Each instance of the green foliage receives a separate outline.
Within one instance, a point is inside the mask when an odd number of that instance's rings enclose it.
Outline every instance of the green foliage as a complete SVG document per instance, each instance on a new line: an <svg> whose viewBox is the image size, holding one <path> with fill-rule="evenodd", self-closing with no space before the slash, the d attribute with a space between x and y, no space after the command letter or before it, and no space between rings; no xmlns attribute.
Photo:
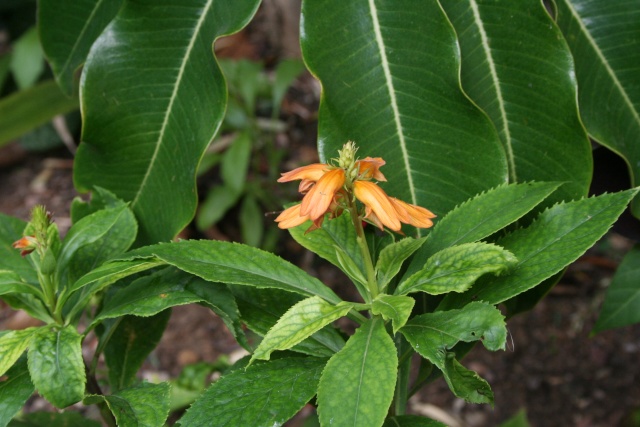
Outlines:
<svg viewBox="0 0 640 427"><path fill-rule="evenodd" d="M16 413L18 413L28 399L34 392L34 388L29 375L26 358L23 358L10 369L6 373L6 379L0 382L0 402L3 402L0 406L0 427L6 427Z"/></svg>

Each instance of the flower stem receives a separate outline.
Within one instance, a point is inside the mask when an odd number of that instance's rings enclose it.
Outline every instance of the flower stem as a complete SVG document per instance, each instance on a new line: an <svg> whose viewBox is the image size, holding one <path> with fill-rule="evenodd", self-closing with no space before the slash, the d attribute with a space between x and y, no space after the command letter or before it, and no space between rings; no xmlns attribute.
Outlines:
<svg viewBox="0 0 640 427"><path fill-rule="evenodd" d="M367 286L372 299L376 298L379 293L375 270L370 252L367 244L362 223L362 219L360 218L354 198L350 196L348 208L356 233L358 245L362 254L366 272Z"/></svg>

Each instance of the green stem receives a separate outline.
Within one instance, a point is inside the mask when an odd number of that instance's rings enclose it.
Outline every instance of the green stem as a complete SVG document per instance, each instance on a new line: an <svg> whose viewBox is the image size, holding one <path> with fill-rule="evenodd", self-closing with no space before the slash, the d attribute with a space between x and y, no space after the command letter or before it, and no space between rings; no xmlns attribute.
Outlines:
<svg viewBox="0 0 640 427"><path fill-rule="evenodd" d="M407 404L409 397L409 383L411 368L411 357L414 353L412 349L404 339L401 334L396 334L395 340L399 355L398 374L394 399L394 406L393 408L395 416L404 415L406 411Z"/></svg>
<svg viewBox="0 0 640 427"><path fill-rule="evenodd" d="M362 221L358 213L354 198L350 198L348 202L349 203L348 208L356 233L357 238L356 240L362 254L366 272L367 286L372 299L375 299L379 293L378 285L376 278L375 269L367 243L362 224Z"/></svg>
<svg viewBox="0 0 640 427"><path fill-rule="evenodd" d="M102 403L97 403L101 416L105 422L109 427L117 427L117 423L115 419L113 414L105 402L100 402ZM103 393L94 375L89 372L87 367L85 364L85 369L87 372L87 376L86 389L88 394L103 395Z"/></svg>

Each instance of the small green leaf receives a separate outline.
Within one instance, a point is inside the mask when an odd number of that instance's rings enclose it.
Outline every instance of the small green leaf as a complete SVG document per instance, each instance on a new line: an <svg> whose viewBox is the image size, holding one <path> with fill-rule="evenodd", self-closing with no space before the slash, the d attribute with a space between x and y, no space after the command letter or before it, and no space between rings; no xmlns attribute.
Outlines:
<svg viewBox="0 0 640 427"><path fill-rule="evenodd" d="M242 237L245 243L250 246L259 247L262 241L264 232L264 225L263 221L264 215L262 210L256 199L253 195L246 195L243 200L242 204L240 208L239 219Z"/></svg>
<svg viewBox="0 0 640 427"><path fill-rule="evenodd" d="M248 169L252 146L250 135L248 132L241 132L235 139L225 153L222 159L221 168L221 175L226 187L239 194L244 188Z"/></svg>
<svg viewBox="0 0 640 427"><path fill-rule="evenodd" d="M600 315L594 327L592 332L596 333L604 330L626 326L640 322L640 245L635 245L626 256L618 268L607 291Z"/></svg>
<svg viewBox="0 0 640 427"><path fill-rule="evenodd" d="M155 348L160 340L171 315L171 310L169 309L147 318L132 316L125 316L114 322L109 322L108 331L103 336L108 336L108 342L104 349L104 355L108 368L109 382L112 392L131 386L136 378L136 374L148 356ZM110 330L115 327L115 331Z"/></svg>
<svg viewBox="0 0 640 427"><path fill-rule="evenodd" d="M24 293L33 295L44 301L44 297L41 290L36 286L23 282L19 275L12 271L0 270L0 296L13 293Z"/></svg>
<svg viewBox="0 0 640 427"><path fill-rule="evenodd" d="M400 270L404 261L408 258L424 244L427 237L418 239L406 238L391 244L383 248L380 253L379 258L376 264L376 270L379 290L384 290L389 283L396 275Z"/></svg>
<svg viewBox="0 0 640 427"><path fill-rule="evenodd" d="M289 309L267 333L252 356L251 361L258 359L269 360L271 352L278 350L286 350L294 346L332 322L346 315L351 310L352 304L342 303L335 306L316 296L299 302Z"/></svg>
<svg viewBox="0 0 640 427"><path fill-rule="evenodd" d="M31 381L28 369L26 358L23 358L13 365L14 366L5 373L7 378L0 382L0 427L6 427L16 413L18 413L34 391L34 387Z"/></svg>
<svg viewBox="0 0 640 427"><path fill-rule="evenodd" d="M638 190L631 190L598 196L556 205L543 212L528 228L516 231L495 242L517 256L518 263L509 274L487 280L481 279L473 287L463 294L449 294L443 300L438 309L457 308L474 299L496 304L504 301L532 288L553 275L575 260L600 239L620 215Z"/></svg>
<svg viewBox="0 0 640 427"><path fill-rule="evenodd" d="M275 75L272 87L272 95L274 112L280 111L280 106L285 95L289 87L293 82L305 69L303 62L298 59L286 59L279 62L275 70Z"/></svg>
<svg viewBox="0 0 640 427"><path fill-rule="evenodd" d="M343 349L331 358L324 369L318 388L318 413L322 425L340 427L363 427L382 426L393 397L397 376L398 360L395 345L384 327L384 323L381 318L376 317L363 324L349 340Z"/></svg>
<svg viewBox="0 0 640 427"><path fill-rule="evenodd" d="M291 307L303 299L299 294L273 289L261 289L244 286L237 286L231 285L230 288L236 299L244 323L253 331L263 337ZM345 344L344 339L334 327L329 324L291 349L291 350L317 357L330 357L342 348Z"/></svg>
<svg viewBox="0 0 640 427"><path fill-rule="evenodd" d="M58 278L62 286L69 286L82 276L109 259L126 251L135 239L137 227L133 214L125 205L115 208L99 211L83 218L71 227L63 242L58 261Z"/></svg>
<svg viewBox="0 0 640 427"><path fill-rule="evenodd" d="M365 302L369 302L370 299L367 287L367 280L364 275L364 274L355 263L351 257L340 247L336 245L334 246L336 254L336 258L339 264L339 268L350 278Z"/></svg>
<svg viewBox="0 0 640 427"><path fill-rule="evenodd" d="M42 47L55 74L57 82L67 95L71 95L74 91L74 76L75 72L85 60L91 46L106 26L114 17L122 4L122 0L99 1L95 0L40 0L38 4L38 25ZM59 25L62 21L66 25Z"/></svg>
<svg viewBox="0 0 640 427"><path fill-rule="evenodd" d="M61 328L53 327L44 328L36 335L32 337L28 354L28 362L31 378L36 388L40 394L57 408L64 408L81 400L84 395L86 378L81 346L82 337L72 325Z"/></svg>
<svg viewBox="0 0 640 427"><path fill-rule="evenodd" d="M383 425L383 427L448 427L442 423L425 417L413 415L404 415L388 418Z"/></svg>
<svg viewBox="0 0 640 427"><path fill-rule="evenodd" d="M437 295L452 292L465 292L481 276L488 273L500 274L518 262L512 253L496 245L484 243L467 243L447 248L429 258L423 269L417 272L399 285L396 290L396 294L407 294L413 292L422 291L433 295Z"/></svg>
<svg viewBox="0 0 640 427"><path fill-rule="evenodd" d="M560 183L531 182L527 183L504 185L492 189L480 194L458 206L437 222L430 234L428 240L417 252L413 258L404 276L406 278L422 268L426 260L435 253L451 246L478 241L491 235L517 220L529 212L558 188Z"/></svg>
<svg viewBox="0 0 640 427"><path fill-rule="evenodd" d="M0 269L15 272L25 281L33 285L39 286L37 275L35 270L26 257L22 257L19 250L13 249L12 244L23 236L23 232L28 224L24 221L4 214L0 214Z"/></svg>
<svg viewBox="0 0 640 427"><path fill-rule="evenodd" d="M518 413L500 425L499 427L532 427L529 423L527 418L527 414L525 409L521 409Z"/></svg>
<svg viewBox="0 0 640 427"><path fill-rule="evenodd" d="M292 264L273 254L262 250L235 243L210 241L184 241L154 245L138 249L127 254L123 259L150 258L159 259L182 270L190 273L209 281L251 286L263 288L274 288L297 293L307 296L317 295L334 304L338 304L341 300L333 291L317 279Z"/></svg>
<svg viewBox="0 0 640 427"><path fill-rule="evenodd" d="M196 218L196 225L198 229L202 231L207 229L222 219L229 209L235 205L241 196L241 193L232 189L225 185L221 185L213 187L209 190L203 202L200 204L198 214Z"/></svg>
<svg viewBox="0 0 640 427"><path fill-rule="evenodd" d="M296 413L315 395L320 375L327 359L309 358L288 358L254 364L246 369L238 369L224 376L208 388L179 421L182 427L217 427L234 426L271 427L281 425Z"/></svg>
<svg viewBox="0 0 640 427"><path fill-rule="evenodd" d="M475 372L467 369L456 360L453 353L447 353L442 370L444 377L452 392L457 396L464 399L469 402L478 404L485 403L493 404L493 393L488 383Z"/></svg>
<svg viewBox="0 0 640 427"><path fill-rule="evenodd" d="M413 298L405 296L394 296L383 294L379 294L373 302L371 308L374 315L382 315L385 320L391 320L392 322L394 335L407 321L413 308L415 301Z"/></svg>
<svg viewBox="0 0 640 427"><path fill-rule="evenodd" d="M21 330L15 330L9 331L2 335L0 335L0 376L4 375L18 360L29 345L31 337L41 328L32 327Z"/></svg>
<svg viewBox="0 0 640 427"><path fill-rule="evenodd" d="M170 385L166 382L154 384L144 382L136 386L121 390L111 395L93 395L87 396L82 403L89 404L95 404L104 401L108 406L116 419L118 426L123 427L162 427L168 416L170 404Z"/></svg>
<svg viewBox="0 0 640 427"><path fill-rule="evenodd" d="M19 89L24 90L34 85L44 70L44 59L42 50L38 36L38 32L36 28L32 27L23 34L13 45L13 49L10 66L15 81Z"/></svg>
<svg viewBox="0 0 640 427"><path fill-rule="evenodd" d="M342 268L335 249L336 246L342 249L342 252L346 254L352 259L354 264L359 267L360 271L364 271L364 263L360 249L357 243L357 237L349 214L345 213L337 218L323 222L321 229L305 234L311 223L310 221L297 227L289 229L291 236L301 245L339 268Z"/></svg>
<svg viewBox="0 0 640 427"><path fill-rule="evenodd" d="M113 193L101 187L95 187L92 192L90 201L86 202L79 197L74 198L71 207L71 215L72 223L75 224L83 218L98 211L103 210L121 207L125 205L125 202L120 199Z"/></svg>

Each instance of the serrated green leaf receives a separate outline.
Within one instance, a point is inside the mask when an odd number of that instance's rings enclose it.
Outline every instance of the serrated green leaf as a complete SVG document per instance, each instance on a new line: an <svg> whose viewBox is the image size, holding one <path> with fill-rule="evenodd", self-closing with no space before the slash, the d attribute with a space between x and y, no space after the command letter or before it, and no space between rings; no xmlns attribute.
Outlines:
<svg viewBox="0 0 640 427"><path fill-rule="evenodd" d="M602 237L624 210L629 201L634 197L638 190L634 189L616 193L603 195L556 205L542 213L528 228L518 230L495 242L514 254L518 260L517 265L507 274L499 277L479 280L473 287L463 294L448 294L442 302L438 309L445 309L459 307L474 299L495 304L502 302L532 288L561 270L575 260Z"/></svg>
<svg viewBox="0 0 640 427"><path fill-rule="evenodd" d="M309 233L305 234L311 223L310 221L297 227L289 229L291 236L301 245L339 268L342 268L335 249L337 247L341 249L343 253L348 255L356 266L362 271L364 271L364 263L360 249L357 243L357 236L350 217L347 212L336 218L328 221L324 221L321 228Z"/></svg>
<svg viewBox="0 0 640 427"><path fill-rule="evenodd" d="M34 388L29 375L26 358L24 358L13 365L6 373L7 378L0 382L0 427L5 427L20 410L29 398L34 393Z"/></svg>
<svg viewBox="0 0 640 427"><path fill-rule="evenodd" d="M330 289L317 279L311 276L292 264L268 252L258 249L239 244L220 241L182 241L178 242L153 245L138 249L129 253L126 258L131 260L144 257L157 259L209 281L251 286L263 288L275 288L308 296L316 295L335 305L342 300Z"/></svg>
<svg viewBox="0 0 640 427"><path fill-rule="evenodd" d="M244 286L232 286L230 288L236 299L244 323L253 331L263 336L271 329L288 309L303 299L300 295L275 289L261 289ZM307 339L295 346L291 350L317 357L330 357L344 346L345 341L336 329L328 325Z"/></svg>
<svg viewBox="0 0 640 427"><path fill-rule="evenodd" d="M85 191L97 185L108 189L130 203L140 225L137 245L170 240L192 219L196 206L195 176L199 161L222 122L226 101L224 79L212 54L212 43L216 38L239 31L250 19L259 4L258 0L235 1L231 9L227 3L211 0L189 0L159 7L154 0L126 2L113 20L94 44L87 58L81 81L84 123L81 144L77 152L74 170L74 182L79 189Z"/></svg>
<svg viewBox="0 0 640 427"><path fill-rule="evenodd" d="M51 79L39 83L28 89L16 92L0 100L0 146L4 145L18 137L52 120L55 116L68 113L78 108L78 98L70 99L62 93L55 81Z"/></svg>
<svg viewBox="0 0 640 427"><path fill-rule="evenodd" d="M182 427L212 427L235 426L269 427L281 425L302 408L315 394L320 375L326 359L308 358L286 358L252 365L246 369L238 369L222 377L210 387L205 392L191 407L179 421Z"/></svg>
<svg viewBox="0 0 640 427"><path fill-rule="evenodd" d="M388 194L410 203L426 207L440 216L463 201L482 191L505 182L507 178L506 158L496 131L490 121L461 91L459 76L460 67L459 49L453 28L437 2L396 1L384 4L365 0L342 1L329 8L321 2L303 1L301 46L305 62L311 71L321 82L323 91L319 113L319 147L323 160L332 158L347 140L353 140L360 146L360 156L383 156L388 166L383 172L388 181L383 188Z"/></svg>
<svg viewBox="0 0 640 427"><path fill-rule="evenodd" d="M155 315L143 318L134 316L125 316L108 326L108 341L104 349L105 360L108 368L109 382L112 392L131 386L136 378L136 374L146 359L158 344L160 340L171 315L171 310L165 310Z"/></svg>
<svg viewBox="0 0 640 427"><path fill-rule="evenodd" d="M397 242L390 244L383 248L380 252L379 258L376 264L376 270L378 287L382 292L389 283L396 275L400 270L404 261L408 258L425 243L426 238L415 239L411 238L406 238Z"/></svg>
<svg viewBox="0 0 640 427"><path fill-rule="evenodd" d="M223 181L227 187L237 193L241 192L245 185L246 177L248 169L252 146L252 141L248 132L241 132L234 140L223 156L220 171Z"/></svg>
<svg viewBox="0 0 640 427"><path fill-rule="evenodd" d="M404 415L388 418L384 423L383 427L446 427L446 425L442 423L425 417L413 415Z"/></svg>
<svg viewBox="0 0 640 427"><path fill-rule="evenodd" d="M593 329L592 333L596 333L604 330L626 326L640 322L640 245L636 245L627 254L618 268L608 289L605 298L599 317Z"/></svg>
<svg viewBox="0 0 640 427"><path fill-rule="evenodd" d="M105 319L128 315L145 317L155 315L168 308L180 305L199 303L209 308L221 317L234 336L243 347L249 349L241 324L238 309L233 296L224 284L218 283L212 283L174 268L166 268L153 274L139 278L129 285L116 291L114 295L105 301L101 310L94 319L90 328Z"/></svg>
<svg viewBox="0 0 640 427"><path fill-rule="evenodd" d="M0 335L0 376L4 375L18 360L29 345L31 337L38 332L39 328L33 327L20 330L15 330L9 331L2 335Z"/></svg>
<svg viewBox="0 0 640 427"><path fill-rule="evenodd" d="M38 334L32 337L28 353L28 360L29 370L33 383L40 394L57 408L64 408L81 400L84 395L86 378L81 346L82 337L73 326L62 327L48 327L40 330Z"/></svg>
<svg viewBox="0 0 640 427"><path fill-rule="evenodd" d="M401 295L419 291L435 295L451 292L465 292L481 276L488 273L499 274L516 265L517 260L513 254L499 246L485 243L467 243L444 249L429 258L423 268L398 285L395 293Z"/></svg>
<svg viewBox="0 0 640 427"><path fill-rule="evenodd" d="M530 211L559 187L559 183L534 182L530 183L513 184L500 186L478 195L455 208L436 223L426 242L415 254L404 276L406 278L422 268L426 260L435 253L450 246L478 241L491 235L517 220Z"/></svg>
<svg viewBox="0 0 640 427"><path fill-rule="evenodd" d="M170 385L166 382L155 384L145 382L136 386L121 390L111 395L103 395L105 396L93 395L87 396L84 400L84 404L94 404L103 401L107 404L116 419L117 423L119 427L162 427L168 417L170 402Z"/></svg>
<svg viewBox="0 0 640 427"><path fill-rule="evenodd" d="M385 320L391 320L394 334L406 323L412 311L415 301L413 298L405 296L395 296L383 294L379 294L373 301L371 308L373 315L382 315Z"/></svg>
<svg viewBox="0 0 640 427"><path fill-rule="evenodd" d="M133 213L125 206L99 211L83 218L71 227L63 242L57 265L57 274L59 282L63 287L69 286L81 277L103 263L108 259L125 252L135 239L137 227Z"/></svg>
<svg viewBox="0 0 640 427"><path fill-rule="evenodd" d="M367 427L382 426L393 397L396 381L398 362L395 345L385 329L381 318L376 317L363 324L348 341L344 348L330 359L323 372L318 388L318 413L322 425L340 427Z"/></svg>
<svg viewBox="0 0 640 427"><path fill-rule="evenodd" d="M38 4L38 27L42 47L59 85L68 96L74 92L74 74L84 61L93 43L108 24L115 16L122 3L122 0L111 1L97 0L41 0ZM59 25L62 21L66 25Z"/></svg>
<svg viewBox="0 0 640 427"><path fill-rule="evenodd" d="M461 309L442 312L429 313L417 316L411 319L400 331L416 351L440 369L454 394L473 403L493 403L493 396L487 383L471 371L467 370L455 360L455 354L447 352L459 342L468 342L481 341L486 348L493 351L505 348L506 340L506 329L504 317L493 305L473 301Z"/></svg>
<svg viewBox="0 0 640 427"><path fill-rule="evenodd" d="M596 140L622 156L629 166L633 185L638 185L640 169L640 88L637 83L637 76L640 71L640 50L637 45L640 38L640 8L635 0L590 1L584 0L559 0L555 2L557 9L557 21L571 50L575 63L575 72L579 88L578 97L580 113L590 135ZM640 216L640 202L636 199L631 206L636 217Z"/></svg>
<svg viewBox="0 0 640 427"><path fill-rule="evenodd" d="M577 91L572 57L559 29L554 24L541 1L533 0L502 3L491 0L442 0L441 4L456 30L460 46L462 62L462 88L488 114L498 131L507 155L511 182L540 181L557 181L565 183L543 205L549 206L556 202L575 199L586 196L590 185L592 167L591 146L579 117L576 99Z"/></svg>
<svg viewBox="0 0 640 427"><path fill-rule="evenodd" d="M258 347L254 352L251 361L259 359L269 360L271 352L278 350L286 350L294 346L332 322L346 315L351 310L352 304L342 303L335 306L319 297L315 296L301 301L290 308L266 334Z"/></svg>

